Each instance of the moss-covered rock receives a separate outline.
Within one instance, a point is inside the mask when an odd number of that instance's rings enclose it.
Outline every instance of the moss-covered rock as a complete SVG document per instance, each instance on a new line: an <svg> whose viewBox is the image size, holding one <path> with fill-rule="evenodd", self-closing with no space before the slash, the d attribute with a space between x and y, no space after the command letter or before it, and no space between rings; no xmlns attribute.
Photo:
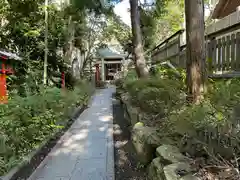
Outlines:
<svg viewBox="0 0 240 180"><path fill-rule="evenodd" d="M133 127L136 123L140 122L144 119L144 115L146 115L142 112L141 112L140 108L135 106L131 103L131 98L129 94L128 93L125 93L121 94L121 99L123 103L124 111L124 118L128 120L131 124Z"/></svg>
<svg viewBox="0 0 240 180"><path fill-rule="evenodd" d="M158 157L158 158L153 159L153 160L149 166L148 169L148 180L165 180L164 172L163 169L163 165L161 163L161 158Z"/></svg>
<svg viewBox="0 0 240 180"><path fill-rule="evenodd" d="M154 159L153 160L149 166L148 169L148 180L198 180L198 178L193 176L192 173L191 165L185 162L179 162L165 166L163 165L161 157L158 157Z"/></svg>
<svg viewBox="0 0 240 180"><path fill-rule="evenodd" d="M192 169L191 171L191 167L188 163L182 162L178 162L173 164L168 165L163 168L164 174L166 180L179 180L179 179L184 177L190 173L191 173ZM183 179L181 180L186 180L184 179Z"/></svg>
<svg viewBox="0 0 240 180"><path fill-rule="evenodd" d="M159 146L161 139L159 138L155 128L147 127L146 127L143 125L144 124L139 122L135 124L132 131L132 141L137 153L139 161L143 164L147 164L150 163L154 156L155 151L158 143Z"/></svg>
<svg viewBox="0 0 240 180"><path fill-rule="evenodd" d="M188 175L181 177L180 180L201 180L199 178L191 174L188 174Z"/></svg>
<svg viewBox="0 0 240 180"><path fill-rule="evenodd" d="M157 156L161 157L161 160L164 165L173 164L173 163L182 162L187 162L188 160L188 158L181 153L180 152L178 148L174 146L170 145L162 145L158 147L156 151Z"/></svg>
<svg viewBox="0 0 240 180"><path fill-rule="evenodd" d="M139 122L139 117L138 119L139 115L138 117L139 111L139 109L135 107L131 106L133 105L128 104L127 106L127 110L130 118L130 121L131 125L134 125Z"/></svg>
<svg viewBox="0 0 240 180"><path fill-rule="evenodd" d="M123 104L124 116L124 117L131 125L131 120L130 116L128 112L128 107L131 106L130 103L130 97L128 93L122 93L120 96L120 98Z"/></svg>

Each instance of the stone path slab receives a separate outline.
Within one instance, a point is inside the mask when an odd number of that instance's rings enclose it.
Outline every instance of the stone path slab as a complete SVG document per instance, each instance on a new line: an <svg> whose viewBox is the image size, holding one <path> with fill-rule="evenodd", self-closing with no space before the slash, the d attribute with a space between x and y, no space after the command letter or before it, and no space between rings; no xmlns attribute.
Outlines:
<svg viewBox="0 0 240 180"><path fill-rule="evenodd" d="M114 180L114 158L113 137L112 133L113 129L112 102L112 94L115 90L114 86L106 89L98 90L92 98L88 109L86 109L63 136L49 154L42 162L32 175L30 176L28 180Z"/></svg>

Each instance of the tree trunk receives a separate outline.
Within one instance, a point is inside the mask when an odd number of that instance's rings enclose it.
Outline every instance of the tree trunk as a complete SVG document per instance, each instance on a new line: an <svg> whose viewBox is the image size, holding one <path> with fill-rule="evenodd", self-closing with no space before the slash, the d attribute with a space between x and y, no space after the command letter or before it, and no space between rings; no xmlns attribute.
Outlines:
<svg viewBox="0 0 240 180"><path fill-rule="evenodd" d="M206 62L205 55L205 51L204 28L204 1L202 0L185 0L185 5L186 25L187 47L187 84L188 100L193 103L198 103L201 101L205 85L206 75L206 70L205 66Z"/></svg>
<svg viewBox="0 0 240 180"><path fill-rule="evenodd" d="M130 2L131 15L132 33L133 37L134 57L134 61L137 74L139 78L145 78L149 76L148 67L147 69L146 62L144 56L144 54L142 42L142 36L140 24L140 17L138 4L138 0L129 0Z"/></svg>
<svg viewBox="0 0 240 180"><path fill-rule="evenodd" d="M47 85L47 75L48 59L48 0L45 0L45 28L44 41L45 45L44 56L44 67L43 80L43 84L46 85Z"/></svg>
<svg viewBox="0 0 240 180"><path fill-rule="evenodd" d="M65 48L64 53L64 59L65 63L70 64L68 65L73 65L71 64L71 60L74 44L73 42L74 40L75 29L74 24L72 20L72 16L69 16L67 29L66 40Z"/></svg>

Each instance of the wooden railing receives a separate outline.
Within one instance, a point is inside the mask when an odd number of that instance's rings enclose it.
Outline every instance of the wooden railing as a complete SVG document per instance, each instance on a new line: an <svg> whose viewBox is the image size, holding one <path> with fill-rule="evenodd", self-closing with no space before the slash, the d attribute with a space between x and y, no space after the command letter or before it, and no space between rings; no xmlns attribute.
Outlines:
<svg viewBox="0 0 240 180"><path fill-rule="evenodd" d="M230 35L224 36L218 39L213 39L208 41L207 50L207 58L209 66L209 71L212 72L216 72L235 71L239 71L240 69L240 32L235 32L237 33L233 33Z"/></svg>
<svg viewBox="0 0 240 180"><path fill-rule="evenodd" d="M222 76L223 74L231 76L234 74L234 76L239 73L240 76L240 16L240 12L236 10L236 12L213 24L206 28L205 44L206 48L206 59L209 72L210 75L218 76L218 74ZM180 30L170 37L168 38L151 51L152 64L154 64L168 60L175 66L178 67L185 68L186 62L186 45L181 43L182 36L185 34L184 30Z"/></svg>
<svg viewBox="0 0 240 180"><path fill-rule="evenodd" d="M183 34L184 30L180 30L165 40L156 47L150 52L151 54L152 59L152 63L154 64L158 62L161 62L168 59L178 59L180 55L180 51L181 47L180 46L180 36Z"/></svg>

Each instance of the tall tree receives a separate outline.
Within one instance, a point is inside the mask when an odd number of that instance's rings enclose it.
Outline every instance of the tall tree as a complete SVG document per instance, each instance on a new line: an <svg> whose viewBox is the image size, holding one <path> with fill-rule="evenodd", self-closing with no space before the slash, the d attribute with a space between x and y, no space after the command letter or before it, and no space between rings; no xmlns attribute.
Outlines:
<svg viewBox="0 0 240 180"><path fill-rule="evenodd" d="M82 22L86 21L89 27L90 26L95 26L95 21L93 20L101 18L101 15L105 15L111 13L111 7L107 8L101 3L101 0L69 0L67 4L70 10L70 14L68 24L67 33L66 37L67 41L65 48L65 54L64 58L67 63L71 58L73 48L75 40L78 39L82 39L83 42L81 44L84 46L87 44L88 48L84 47L82 47L84 49L84 53L86 51L86 56L84 59L82 63L81 72L83 71L87 64L90 58L89 57L91 54L92 49L97 38L96 36L94 37L93 38L92 34L99 36L95 32L96 29L92 31L92 28L88 29L85 29L85 31L91 31L89 32L81 33L79 34L84 35L88 38L78 37L79 32L76 32L79 22L76 22L76 16L79 21L79 17L81 17L80 21L82 21ZM92 22L87 22L87 20L85 19L91 19L92 16L94 16ZM82 29L83 29L87 27L83 27Z"/></svg>
<svg viewBox="0 0 240 180"><path fill-rule="evenodd" d="M188 99L189 101L194 103L198 103L201 101L202 95L204 89L204 85L206 78L205 61L204 28L204 1L202 0L185 0L185 8L186 22L187 44L187 83Z"/></svg>
<svg viewBox="0 0 240 180"><path fill-rule="evenodd" d="M134 56L134 60L136 71L138 75L138 77L143 78L144 78L148 77L149 73L146 64L142 42L142 35L140 23L140 15L139 11L138 0L129 0L130 2L131 21L132 27L132 32L133 38L132 36L133 44L134 51L133 52Z"/></svg>
<svg viewBox="0 0 240 180"><path fill-rule="evenodd" d="M44 40L45 44L44 57L44 66L43 81L44 85L47 85L47 72L48 60L47 62L48 54L48 3L49 5L48 0L45 0L45 9L44 7L45 11L44 9L45 13L45 32L44 37L45 35Z"/></svg>

